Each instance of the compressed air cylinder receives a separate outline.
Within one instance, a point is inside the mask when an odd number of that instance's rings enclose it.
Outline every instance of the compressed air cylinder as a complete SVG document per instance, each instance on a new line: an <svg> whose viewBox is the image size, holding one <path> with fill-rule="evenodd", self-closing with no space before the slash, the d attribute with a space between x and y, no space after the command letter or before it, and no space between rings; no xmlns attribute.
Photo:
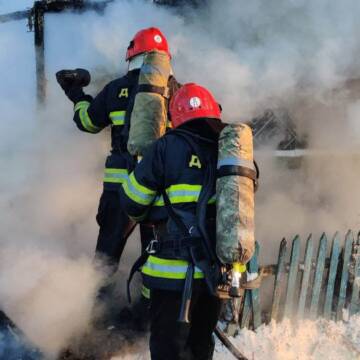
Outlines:
<svg viewBox="0 0 360 360"><path fill-rule="evenodd" d="M251 177L256 177L256 171L253 160L253 140L252 131L250 127L244 124L230 124L225 127L220 134L219 143L218 166L218 176L216 186L217 201L216 240L216 249L217 255L222 263L231 264L237 262L245 264L249 261L253 254L255 249L254 226L254 181ZM248 174L252 175L250 177L242 176Z"/></svg>
<svg viewBox="0 0 360 360"><path fill-rule="evenodd" d="M136 95L134 105L131 116L130 125L129 138L127 146L129 153L133 155L143 155L145 151L153 142L164 134L166 130L167 120L167 114L166 99L167 85L171 70L170 59L166 53L161 51L152 51L145 55L143 64L140 70L139 81L139 91ZM163 88L164 94L155 93L158 89L161 92ZM144 85L145 90L141 90L141 85ZM152 88L148 87L148 92L145 86L152 86Z"/></svg>

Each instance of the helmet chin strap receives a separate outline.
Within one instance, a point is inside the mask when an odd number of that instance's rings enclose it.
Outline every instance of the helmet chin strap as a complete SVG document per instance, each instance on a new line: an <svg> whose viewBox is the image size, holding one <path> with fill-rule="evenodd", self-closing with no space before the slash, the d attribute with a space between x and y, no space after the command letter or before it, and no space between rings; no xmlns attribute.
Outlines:
<svg viewBox="0 0 360 360"><path fill-rule="evenodd" d="M128 63L128 71L131 71L136 69L140 69L143 63L144 57L145 57L145 53L141 54L140 54L130 59ZM171 67L170 74L171 75L173 75L173 71Z"/></svg>

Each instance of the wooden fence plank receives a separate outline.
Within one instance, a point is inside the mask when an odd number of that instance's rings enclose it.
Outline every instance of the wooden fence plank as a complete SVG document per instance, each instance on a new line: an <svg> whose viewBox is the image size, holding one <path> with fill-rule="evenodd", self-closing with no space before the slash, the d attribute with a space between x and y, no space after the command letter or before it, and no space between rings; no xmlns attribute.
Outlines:
<svg viewBox="0 0 360 360"><path fill-rule="evenodd" d="M319 299L323 276L324 269L327 250L327 239L325 233L323 233L320 240L317 257L317 261L316 265L314 278L312 295L309 316L312 319L316 318L318 310Z"/></svg>
<svg viewBox="0 0 360 360"><path fill-rule="evenodd" d="M253 289L255 290L251 290L251 301L253 316L253 325L254 329L258 328L261 324L261 310L260 306L259 289ZM258 273L259 269L258 258L259 260L259 245L256 241L255 248L255 253L253 257L250 261L249 263L248 270L250 273Z"/></svg>
<svg viewBox="0 0 360 360"><path fill-rule="evenodd" d="M250 319L253 318L253 323L254 329L261 325L261 313L259 295L259 290L257 289L255 290L245 290L244 305L242 311L240 325L241 329L245 327L249 328L250 324ZM259 249L259 245L256 241L255 247L255 251L254 255L250 260L247 269L248 273L257 273L259 269L258 261Z"/></svg>
<svg viewBox="0 0 360 360"><path fill-rule="evenodd" d="M251 315L252 311L251 310L251 297L250 290L245 290L244 304L241 316L240 327L241 328L249 328Z"/></svg>
<svg viewBox="0 0 360 360"><path fill-rule="evenodd" d="M300 237L297 235L294 239L292 245L289 274L288 279L286 295L284 313L284 317L291 317L294 306L294 300L296 289L296 282L299 268L300 248Z"/></svg>
<svg viewBox="0 0 360 360"><path fill-rule="evenodd" d="M305 305L306 301L310 275L311 274L312 264L313 246L312 235L310 235L307 240L305 253L304 260L304 266L301 283L301 288L299 298L298 312L297 315L298 319L299 319L303 318L304 314Z"/></svg>
<svg viewBox="0 0 360 360"><path fill-rule="evenodd" d="M354 257L354 277L351 297L350 310L350 315L352 315L360 311L360 303L359 299L360 287L360 231L357 236L357 240L355 245L354 243L354 249L353 253Z"/></svg>
<svg viewBox="0 0 360 360"><path fill-rule="evenodd" d="M339 259L340 251L340 245L339 236L337 232L333 239L331 254L329 271L328 274L326 293L325 299L324 312L323 316L327 319L331 319L331 312L332 308L333 300L334 289L337 271Z"/></svg>
<svg viewBox="0 0 360 360"><path fill-rule="evenodd" d="M272 302L271 319L276 321L279 320L279 315L281 296L283 284L285 279L285 275L286 271L285 266L287 246L287 243L285 239L282 239L280 246L277 266L274 285L273 299Z"/></svg>
<svg viewBox="0 0 360 360"><path fill-rule="evenodd" d="M343 254L343 262L340 287L338 301L336 312L336 320L342 319L342 311L345 305L347 284L349 275L349 268L352 246L354 240L352 232L351 233L350 229L346 235L345 246Z"/></svg>
<svg viewBox="0 0 360 360"><path fill-rule="evenodd" d="M350 315L352 315L360 311L360 303L359 299L360 287L360 255L357 255L355 262L354 274L355 274L352 291L350 307Z"/></svg>

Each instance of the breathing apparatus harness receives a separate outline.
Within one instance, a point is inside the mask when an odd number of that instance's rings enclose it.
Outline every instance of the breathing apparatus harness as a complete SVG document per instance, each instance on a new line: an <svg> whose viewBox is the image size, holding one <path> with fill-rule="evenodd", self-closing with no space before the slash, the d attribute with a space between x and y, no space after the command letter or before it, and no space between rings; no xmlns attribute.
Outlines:
<svg viewBox="0 0 360 360"><path fill-rule="evenodd" d="M189 321L189 312L192 293L194 271L196 265L204 274L205 282L210 293L224 299L224 291L221 290L226 288L227 297L238 297L242 295L236 288L240 288L240 282L236 285L234 281L234 275L240 268L235 265L231 269L222 265L216 255L215 246L212 242L207 230L207 217L206 215L208 203L213 193L214 186L217 176L239 175L250 177L257 184L258 171L254 174L248 174L246 169L241 167L235 167L223 170L219 173L216 169L216 165L207 159L201 151L199 151L194 139L198 139L215 146L215 141L204 137L187 130L176 128L163 136L179 136L185 140L198 157L205 170L204 179L197 203L196 210L197 228L201 236L193 236L192 233L193 228L188 229L181 218L175 211L165 190L162 191L165 207L169 216L174 222L181 234L181 238L166 236L162 239L156 238L150 242L144 253L138 258L131 269L127 283L127 289L129 302L131 302L130 289L130 284L134 275L145 263L151 254L160 254L164 251L169 250L187 250L189 264L187 270L182 295L182 302L178 321L188 323Z"/></svg>
<svg viewBox="0 0 360 360"><path fill-rule="evenodd" d="M195 266L204 273L205 281L210 292L215 295L220 273L220 264L216 256L214 246L211 241L206 229L206 210L208 202L213 194L213 186L215 182L216 170L216 165L209 166L210 162L205 159L203 155L198 151L194 138L198 138L211 144L215 145L212 140L197 135L189 131L181 129L176 129L169 132L163 136L180 136L187 142L199 158L200 162L204 165L205 172L204 179L196 208L197 228L200 236L193 235L193 227L188 228L180 217L175 211L165 190L161 192L168 215L173 221L181 234L181 238L166 236L162 239L155 239L150 242L146 250L137 260L131 269L128 281L128 297L131 302L129 286L134 274L144 265L150 254L161 254L161 252L168 250L180 251L187 253L188 266L183 291L183 298L179 321L188 322L188 313L192 291L192 285Z"/></svg>

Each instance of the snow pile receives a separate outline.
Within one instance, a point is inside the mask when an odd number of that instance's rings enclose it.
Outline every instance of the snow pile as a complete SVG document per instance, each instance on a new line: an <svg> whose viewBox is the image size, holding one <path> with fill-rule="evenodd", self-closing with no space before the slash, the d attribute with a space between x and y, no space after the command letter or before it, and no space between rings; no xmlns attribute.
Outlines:
<svg viewBox="0 0 360 360"><path fill-rule="evenodd" d="M273 322L268 325L263 325L255 332L244 328L236 338L231 338L232 342L248 360L338 360L360 360L360 316L353 316L348 322L335 322L322 319L315 321L306 320L299 322L295 325L287 319L280 323ZM120 354L112 358L112 360L150 360L149 352L145 350L146 344L144 339L138 345L124 354ZM217 340L215 349L214 360L234 360L233 355Z"/></svg>
<svg viewBox="0 0 360 360"><path fill-rule="evenodd" d="M263 325L255 332L245 329L233 340L233 344L250 360L301 360L351 360L360 359L360 316L353 316L347 323L328 321L321 319L316 321L304 320L295 325L288 320L278 323L273 322L268 325ZM216 353L213 360L229 360L234 358L222 344L217 344Z"/></svg>

